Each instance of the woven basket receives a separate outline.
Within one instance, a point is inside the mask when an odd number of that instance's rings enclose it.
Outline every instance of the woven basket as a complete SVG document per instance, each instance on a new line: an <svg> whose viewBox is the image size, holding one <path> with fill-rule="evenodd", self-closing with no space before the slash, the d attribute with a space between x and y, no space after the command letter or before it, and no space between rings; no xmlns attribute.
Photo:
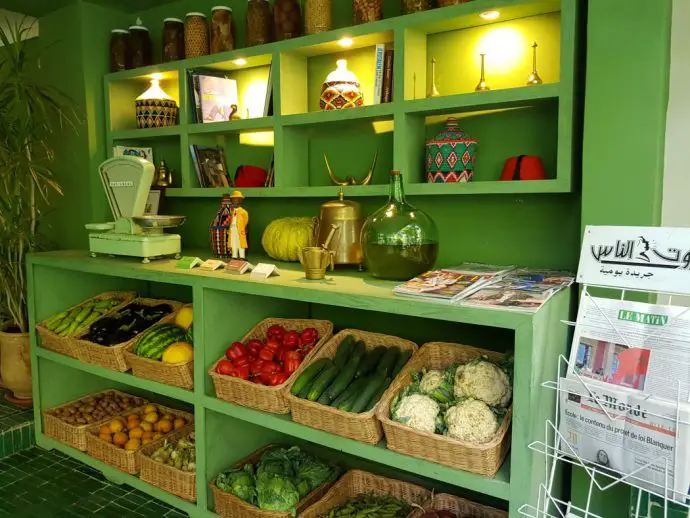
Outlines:
<svg viewBox="0 0 690 518"><path fill-rule="evenodd" d="M74 358L78 358L77 352L73 347L72 338L68 337L61 337L44 327L48 319L36 325L36 329L41 339L41 346L46 349ZM106 292L71 307L66 311L71 311L90 302L104 300L116 297L123 299L123 303L106 312L103 316L105 316L121 309L137 297L135 292ZM76 330L74 336L79 336L84 333L85 329L83 326Z"/></svg>
<svg viewBox="0 0 690 518"><path fill-rule="evenodd" d="M214 509L216 514L224 518L290 518L293 516L289 512L269 511L261 509L235 496L220 489L212 482L210 486L214 496L215 507ZM309 506L318 501L328 490L332 485L329 483L325 483L317 487L296 505L297 515L301 516L301 512ZM258 463L262 455L267 451L280 447L280 445L268 445L256 451L247 457L233 465L233 468L241 468L245 465Z"/></svg>
<svg viewBox="0 0 690 518"><path fill-rule="evenodd" d="M176 364L167 364L160 361L138 356L133 352L138 342L138 336L124 351L124 356L127 363L131 368L134 376L147 379L168 385L176 386L185 389L193 390L194 382L194 361ZM157 324L156 327L162 324Z"/></svg>
<svg viewBox="0 0 690 518"><path fill-rule="evenodd" d="M81 425L73 425L66 422L54 415L58 410L78 402L86 398L108 393L116 393L134 398L136 406L132 408L133 413L139 410L148 403L148 400L140 398L112 389L85 396L52 408L43 411L44 434L64 444L82 451L87 451L87 442L88 430L95 425L99 426L109 421L117 415L114 415L97 422Z"/></svg>
<svg viewBox="0 0 690 518"><path fill-rule="evenodd" d="M137 450L131 451L127 451L102 440L98 437L98 433L100 426L93 426L88 429L87 438L87 451L89 455L105 463L115 467L129 474L137 474L140 470L140 460ZM175 418L181 417L185 419L188 425L194 422L193 415L189 413L155 404L156 407ZM149 444L154 445L162 444L167 435ZM130 412L142 415L142 411ZM114 417L126 417L122 415Z"/></svg>
<svg viewBox="0 0 690 518"><path fill-rule="evenodd" d="M411 513L409 518L422 518L424 511L436 510L438 511L443 510L451 511L456 515L465 518L508 518L508 513L491 507L486 506L452 495L440 493L435 495L422 506L425 510L416 509Z"/></svg>
<svg viewBox="0 0 690 518"><path fill-rule="evenodd" d="M371 444L377 444L383 437L381 426L376 417L377 403L371 410L357 414L340 410L326 405L300 398L290 393L291 382L285 390L289 402L293 420L299 423L358 441ZM419 349L417 345L410 341L392 336L351 329L346 329L336 335L311 359L309 364L321 358L333 358L339 345L346 336L350 335L356 340L364 341L367 351L379 346L396 346L403 350L408 350L413 353Z"/></svg>
<svg viewBox="0 0 690 518"><path fill-rule="evenodd" d="M460 361L467 361L484 356L494 361L503 359L504 354L463 345L438 342L432 342L424 345L414 356L393 382L390 388L383 397L379 405L377 416L384 429L388 449L401 453L458 469L493 477L501 466L510 448L510 438L509 431L511 420L512 406L508 410L495 436L490 442L483 444L472 444L436 434L419 431L392 420L390 413L391 402L398 393L411 383L410 374L425 369L442 369Z"/></svg>
<svg viewBox="0 0 690 518"><path fill-rule="evenodd" d="M269 327L273 325L281 325L287 329L301 331L310 327L317 329L320 338L299 367L284 384L277 386L266 386L229 376L218 374L216 368L222 357L212 365L208 372L214 383L217 398L240 405L278 414L288 414L290 410L285 394L285 387L298 377L304 368L327 341L331 338L333 330L333 323L324 320L268 318L262 321L248 332L241 341L246 343L249 339L265 339Z"/></svg>
<svg viewBox="0 0 690 518"><path fill-rule="evenodd" d="M131 368L127 363L123 352L135 341L137 337L123 343L110 346L103 346L89 341L85 339L87 333L83 333L79 338L74 338L70 339L78 358L83 362L100 366L112 370L120 372L125 372ZM182 303L176 301L144 298L137 298L131 302L147 306L154 306L160 304L169 304L173 310L171 314L152 324L163 323L170 323L174 321L174 316L178 309L182 307Z"/></svg>
<svg viewBox="0 0 690 518"><path fill-rule="evenodd" d="M361 470L350 470L339 481L335 483L324 497L300 514L300 518L319 518L325 515L331 510L362 494L388 495L408 503L421 505L431 498L431 492L419 486L405 482L378 476Z"/></svg>
<svg viewBox="0 0 690 518"><path fill-rule="evenodd" d="M140 467L140 479L168 492L189 501L195 502L197 497L196 472L186 472L171 466L154 461L150 456L163 445L159 440L141 448L138 452ZM164 438L170 442L176 442L194 432L194 425L170 433Z"/></svg>

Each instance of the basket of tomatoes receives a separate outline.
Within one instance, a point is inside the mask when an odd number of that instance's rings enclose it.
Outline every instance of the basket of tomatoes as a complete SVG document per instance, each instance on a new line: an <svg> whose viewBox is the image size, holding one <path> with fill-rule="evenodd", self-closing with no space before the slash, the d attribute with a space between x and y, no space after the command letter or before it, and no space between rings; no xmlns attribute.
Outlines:
<svg viewBox="0 0 690 518"><path fill-rule="evenodd" d="M251 329L242 339L229 345L223 357L217 360L208 371L214 383L217 398L236 404L278 414L284 414L290 412L285 393L287 383L300 373L307 360L333 335L333 323L324 320L268 318L264 320Z"/></svg>

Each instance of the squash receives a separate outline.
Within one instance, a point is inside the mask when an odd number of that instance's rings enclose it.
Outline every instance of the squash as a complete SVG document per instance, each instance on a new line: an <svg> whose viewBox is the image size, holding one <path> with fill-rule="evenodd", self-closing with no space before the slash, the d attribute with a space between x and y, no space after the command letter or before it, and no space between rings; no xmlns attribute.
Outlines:
<svg viewBox="0 0 690 518"><path fill-rule="evenodd" d="M170 345L164 352L162 356L162 362L166 364L175 364L186 363L193 360L193 349L191 345L184 342L179 342Z"/></svg>
<svg viewBox="0 0 690 518"><path fill-rule="evenodd" d="M282 218L272 221L266 228L262 237L262 245L266 253L273 259L280 261L299 261L298 252L301 248L311 246L315 222L312 218L300 217L289 217L287 218Z"/></svg>

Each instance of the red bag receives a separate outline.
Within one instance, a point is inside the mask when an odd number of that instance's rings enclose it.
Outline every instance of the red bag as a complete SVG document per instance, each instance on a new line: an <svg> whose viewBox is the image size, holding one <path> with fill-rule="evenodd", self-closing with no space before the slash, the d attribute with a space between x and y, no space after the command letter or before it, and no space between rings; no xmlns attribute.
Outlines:
<svg viewBox="0 0 690 518"><path fill-rule="evenodd" d="M520 155L520 156L509 158L506 162L500 179L501 181L522 180L542 180L546 179L544 168L541 159L535 156Z"/></svg>
<svg viewBox="0 0 690 518"><path fill-rule="evenodd" d="M235 187L240 188L247 188L264 187L268 173L266 170L256 166L251 166L245 165L240 167L236 170L235 177Z"/></svg>

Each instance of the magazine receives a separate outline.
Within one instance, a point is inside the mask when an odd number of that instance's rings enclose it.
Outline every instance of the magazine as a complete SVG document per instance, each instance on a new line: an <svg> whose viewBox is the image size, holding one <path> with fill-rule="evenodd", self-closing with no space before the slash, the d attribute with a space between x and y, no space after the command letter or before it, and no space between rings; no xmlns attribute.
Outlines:
<svg viewBox="0 0 690 518"><path fill-rule="evenodd" d="M228 175L224 150L220 147L208 147L191 145L191 151L196 173L201 187L209 187L214 188L231 186Z"/></svg>
<svg viewBox="0 0 690 518"><path fill-rule="evenodd" d="M511 271L514 267L497 266L478 263L464 263L456 267L429 271L402 284L395 287L393 291L401 295L425 298L454 303L476 291L493 279L506 274Z"/></svg>
<svg viewBox="0 0 690 518"><path fill-rule="evenodd" d="M201 122L206 123L225 121L230 121L237 108L238 97L237 84L235 80L208 75L202 75L197 75L202 119Z"/></svg>

